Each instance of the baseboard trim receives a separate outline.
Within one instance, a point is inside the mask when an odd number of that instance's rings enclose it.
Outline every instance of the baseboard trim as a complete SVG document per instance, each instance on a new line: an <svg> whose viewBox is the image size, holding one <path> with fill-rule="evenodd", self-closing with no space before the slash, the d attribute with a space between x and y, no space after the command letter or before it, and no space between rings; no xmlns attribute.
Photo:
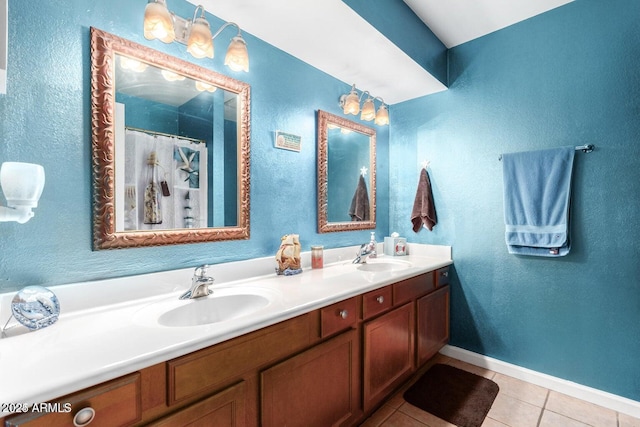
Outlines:
<svg viewBox="0 0 640 427"><path fill-rule="evenodd" d="M457 359L467 363L509 376L590 402L640 419L640 402L579 384L512 364L450 345L446 345L439 351L443 355Z"/></svg>

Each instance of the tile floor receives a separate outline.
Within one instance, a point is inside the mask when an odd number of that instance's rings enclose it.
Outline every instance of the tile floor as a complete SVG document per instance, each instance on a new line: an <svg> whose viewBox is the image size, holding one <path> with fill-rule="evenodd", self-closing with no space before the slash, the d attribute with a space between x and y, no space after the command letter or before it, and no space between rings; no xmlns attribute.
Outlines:
<svg viewBox="0 0 640 427"><path fill-rule="evenodd" d="M413 379L417 379L430 366L435 363L445 363L490 379L497 383L500 390L482 426L487 427L583 427L587 426L600 427L640 427L640 419L583 401L557 392L441 355L437 355ZM411 382L391 398L383 406L360 426L365 427L456 427L451 424L413 406L403 400L402 395Z"/></svg>

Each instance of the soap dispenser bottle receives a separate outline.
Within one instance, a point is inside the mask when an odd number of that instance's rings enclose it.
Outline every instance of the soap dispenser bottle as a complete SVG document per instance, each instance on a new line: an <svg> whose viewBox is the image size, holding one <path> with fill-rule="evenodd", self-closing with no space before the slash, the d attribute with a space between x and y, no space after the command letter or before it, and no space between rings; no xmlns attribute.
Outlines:
<svg viewBox="0 0 640 427"><path fill-rule="evenodd" d="M377 244L375 236L375 232L371 232L370 243L369 241L368 248L370 253L368 257L369 258L376 258L377 254Z"/></svg>

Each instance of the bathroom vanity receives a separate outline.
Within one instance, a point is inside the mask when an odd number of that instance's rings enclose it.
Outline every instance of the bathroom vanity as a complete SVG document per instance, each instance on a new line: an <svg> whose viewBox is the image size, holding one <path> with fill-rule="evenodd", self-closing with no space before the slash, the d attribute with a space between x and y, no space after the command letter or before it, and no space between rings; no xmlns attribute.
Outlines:
<svg viewBox="0 0 640 427"><path fill-rule="evenodd" d="M3 390L0 399L13 399L15 403L49 401L48 411L20 413L20 408L3 420L6 426L70 425L74 417L93 417L92 425L186 425L206 418L207 425L252 426L300 425L304 426L353 425L364 419L447 342L449 334L449 278L450 252L431 252L414 245L412 255L397 260L392 257L380 257L363 265L354 265L349 261L328 262L324 269L312 270L307 268L302 275L288 277L272 275L226 283L224 265L212 267L219 271L223 285L212 286L215 295L233 287L267 288L278 296L268 306L248 315L215 323L175 327L150 323L140 317L150 316L167 295L145 298L143 302L109 305L93 313L75 313L49 328L50 338L45 330L0 340L0 363L6 361L4 346L12 340L22 346L57 337L54 331L81 319L90 331L92 321L103 321L115 311L121 321L84 336L86 350L81 352L80 347L52 350L50 371L59 385L48 391L34 384L15 391ZM324 258L344 259L338 250L328 250ZM156 286L162 289L178 277L156 281ZM1 374L10 373L4 362ZM40 373L37 367L31 382ZM171 290L171 298L181 293ZM303 257L303 266L310 261Z"/></svg>

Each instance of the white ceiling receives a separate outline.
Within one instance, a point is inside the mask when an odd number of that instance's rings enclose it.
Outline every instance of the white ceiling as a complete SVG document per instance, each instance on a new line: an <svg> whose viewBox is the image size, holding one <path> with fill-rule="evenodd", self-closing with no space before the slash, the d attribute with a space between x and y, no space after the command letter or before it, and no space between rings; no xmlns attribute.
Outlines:
<svg viewBox="0 0 640 427"><path fill-rule="evenodd" d="M341 0L187 0L195 4L202 4L208 12L224 20L235 22L245 31L350 85L355 83L359 89L366 90L392 104L445 90L445 86L425 70ZM497 30L574 0L403 0L420 17L448 48ZM251 56L250 42L247 47Z"/></svg>
<svg viewBox="0 0 640 427"><path fill-rule="evenodd" d="M448 49L498 30L573 1L572 0L436 0L403 0L413 11L437 36Z"/></svg>

